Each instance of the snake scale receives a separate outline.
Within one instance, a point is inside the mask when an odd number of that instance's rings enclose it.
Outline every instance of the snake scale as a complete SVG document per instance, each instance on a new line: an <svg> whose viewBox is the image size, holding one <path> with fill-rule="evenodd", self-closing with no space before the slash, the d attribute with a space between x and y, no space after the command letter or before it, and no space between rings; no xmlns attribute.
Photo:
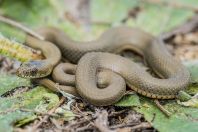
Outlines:
<svg viewBox="0 0 198 132"><path fill-rule="evenodd" d="M48 76L55 65L52 76L56 82L60 83L59 88L60 89L75 95L80 96L94 105L108 105L117 102L124 94L126 90L126 84L131 88L138 93L151 98L164 99L171 99L176 97L178 92L187 87L190 81L190 75L186 68L167 51L163 41L139 29L122 26L118 27L112 28L103 33L97 40L86 42L75 41L70 38L63 32L58 29L50 27L41 29L37 31L46 38L49 42L33 39L35 38L28 36L26 42L28 46L42 50L46 59L37 61L33 61L22 64L17 73L19 76L33 78L44 77L44 72ZM160 78L155 78L138 65L130 60L117 54L125 50L132 50L142 55L146 63ZM47 79L36 79L36 81L52 89L58 85ZM64 58L77 65L66 63L62 63L57 66L58 62L60 61L61 55L57 48L52 43L56 44L61 51Z"/></svg>

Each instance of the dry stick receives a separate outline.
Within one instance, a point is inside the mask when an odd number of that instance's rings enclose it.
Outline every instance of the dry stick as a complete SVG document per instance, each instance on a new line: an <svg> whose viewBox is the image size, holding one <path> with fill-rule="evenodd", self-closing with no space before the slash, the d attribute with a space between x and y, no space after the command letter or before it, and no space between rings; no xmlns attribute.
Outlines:
<svg viewBox="0 0 198 132"><path fill-rule="evenodd" d="M0 111L0 115L3 114L12 113L10 112L14 112L18 109L14 108L16 109L9 109L5 111Z"/></svg>
<svg viewBox="0 0 198 132"><path fill-rule="evenodd" d="M92 129L88 127L92 125L91 123L88 124L82 127L76 129L76 132L80 132L84 131L88 129Z"/></svg>
<svg viewBox="0 0 198 132"><path fill-rule="evenodd" d="M121 124L110 127L112 129L117 129L120 130L118 129L122 130L122 128L125 129L133 130L143 128L151 128L152 126L150 123L146 122L140 122L142 123L137 123L125 124Z"/></svg>
<svg viewBox="0 0 198 132"><path fill-rule="evenodd" d="M108 115L108 117L113 117L121 114L125 112L129 111L129 109L125 109L117 112L113 112Z"/></svg>
<svg viewBox="0 0 198 132"><path fill-rule="evenodd" d="M43 124L41 123L43 123L48 120L50 116L48 116L54 113L53 112L62 104L63 104L66 98L63 96L57 105L47 112L50 114L48 115L45 115L40 122L39 120L39 124L38 122L35 126L33 126L32 130L35 131L33 130L37 131L35 130Z"/></svg>
<svg viewBox="0 0 198 132"><path fill-rule="evenodd" d="M58 124L56 119L52 118L50 118L50 121L54 124L57 129L62 130L63 129L62 126L61 126Z"/></svg>
<svg viewBox="0 0 198 132"><path fill-rule="evenodd" d="M66 130L71 127L78 126L85 123L88 123L92 125L94 124L92 121L97 118L95 117L87 117L89 118L85 117L84 118L84 119L80 121L76 122L78 123L68 125L68 126L61 128L64 130Z"/></svg>
<svg viewBox="0 0 198 132"><path fill-rule="evenodd" d="M133 131L139 129L151 128L153 126L149 123L147 122L143 122L138 125L136 125L132 127L126 127L118 129L117 132L123 132L123 131L127 132L130 131L128 132Z"/></svg>
<svg viewBox="0 0 198 132"><path fill-rule="evenodd" d="M79 121L78 123L70 125L73 126L83 124L88 122L92 123L93 120L97 118L95 117L91 117L88 119ZM108 115L108 117L112 117L123 113L127 111L128 110L124 110L116 112L115 112Z"/></svg>
<svg viewBox="0 0 198 132"><path fill-rule="evenodd" d="M58 124L57 120L54 118L50 118L51 123L53 123L57 129L62 130L68 130L68 128L66 128Z"/></svg>
<svg viewBox="0 0 198 132"><path fill-rule="evenodd" d="M16 27L29 34L41 40L44 40L44 37L40 35L32 30L26 27L20 23L10 19L2 16L0 14L0 21L10 25Z"/></svg>
<svg viewBox="0 0 198 132"><path fill-rule="evenodd" d="M90 117L88 118L83 118L86 120L82 120L74 124L72 124L64 128L63 129L63 130L67 130L68 128L69 127L70 127L83 124L88 122L92 124L94 123L92 122L95 118L96 120L96 117ZM128 111L127 110L123 110L121 111L115 112L108 115L108 117L112 117L123 113L124 112Z"/></svg>
<svg viewBox="0 0 198 132"><path fill-rule="evenodd" d="M131 122L129 123L124 123L112 126L110 126L110 129L114 129L126 127L135 126L141 124L136 122Z"/></svg>
<svg viewBox="0 0 198 132"><path fill-rule="evenodd" d="M85 118L85 119L78 122L74 124L69 125L69 127L78 125L83 124L89 122L90 123L94 123L92 121L97 118L93 117L89 117L91 118ZM66 128L67 128L67 127L66 126Z"/></svg>
<svg viewBox="0 0 198 132"><path fill-rule="evenodd" d="M163 107L157 99L155 99L154 102L159 109L168 117L170 117L172 113L171 113Z"/></svg>
<svg viewBox="0 0 198 132"><path fill-rule="evenodd" d="M109 132L114 132L111 130L110 129L108 125L109 121L108 123L108 114L106 110L103 110L96 113L96 120L94 121L94 125L98 130L103 132L104 130L104 132L108 131Z"/></svg>

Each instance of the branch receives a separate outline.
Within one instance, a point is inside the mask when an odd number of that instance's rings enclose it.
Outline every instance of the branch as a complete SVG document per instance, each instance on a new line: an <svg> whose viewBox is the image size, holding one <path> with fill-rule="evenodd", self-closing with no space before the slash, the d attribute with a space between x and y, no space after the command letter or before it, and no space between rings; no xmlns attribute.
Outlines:
<svg viewBox="0 0 198 132"><path fill-rule="evenodd" d="M45 115L42 119L42 120L37 123L37 124L33 126L32 130L34 131L35 130L36 132L37 128L38 128L45 122L49 119L50 115L54 113L54 112L58 107L64 103L65 99L65 97L62 97L58 104L50 110L48 111L48 115Z"/></svg>
<svg viewBox="0 0 198 132"><path fill-rule="evenodd" d="M172 113L171 113L163 107L157 99L155 99L154 102L159 109L168 117L170 117Z"/></svg>
<svg viewBox="0 0 198 132"><path fill-rule="evenodd" d="M40 35L32 30L26 27L20 23L10 19L2 16L0 14L0 21L7 24L17 28L20 29L28 34L29 34L41 40L44 40L44 37Z"/></svg>

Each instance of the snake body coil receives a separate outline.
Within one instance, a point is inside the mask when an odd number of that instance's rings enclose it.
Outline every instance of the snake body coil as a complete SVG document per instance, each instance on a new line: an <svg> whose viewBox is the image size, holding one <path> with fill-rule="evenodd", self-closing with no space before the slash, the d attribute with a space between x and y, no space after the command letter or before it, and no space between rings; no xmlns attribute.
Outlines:
<svg viewBox="0 0 198 132"><path fill-rule="evenodd" d="M76 86L76 89L79 95L95 105L108 105L114 103L123 96L125 89L125 84L122 83L122 79L126 81L127 85L137 92L148 97L162 99L168 99L175 98L178 92L186 87L190 80L190 74L183 65L172 57L166 49L163 42L157 39L141 30L127 27L116 27L118 28L113 28L105 32L100 38L95 41L85 42L77 42L72 40L61 31L55 28L41 28L39 31L46 39L56 44L60 49L65 58L74 63L78 63L76 67L68 67L68 64L64 64L54 71L53 76L55 80L61 83ZM143 56L146 62L152 69L156 73L161 77L161 79L153 77L132 61L118 55L107 53L101 53L104 52L119 53L124 50L132 50L137 52ZM96 82L101 83L98 75L102 69L103 71L103 75L107 80L105 88L99 88ZM67 71L72 72L75 76L72 75L64 81L63 77L66 71L68 75ZM43 85L49 86L48 81ZM58 61L52 59L50 61ZM121 88L118 88L118 84ZM61 70L65 72L60 72ZM107 76L108 74L112 76Z"/></svg>
<svg viewBox="0 0 198 132"><path fill-rule="evenodd" d="M126 27L122 26L124 27L120 27L112 28L102 34L98 39L93 41L85 42L74 41L63 32L61 30L52 27L44 28L39 29L38 31L41 35L45 37L45 39L57 45L61 51L63 56L64 57L68 60L73 63L77 63L80 58L85 54L89 52L104 52L117 53L117 54L125 50L134 50L139 53L139 52L142 53L143 49L145 49L148 43L149 43L153 40L153 36L139 29Z"/></svg>

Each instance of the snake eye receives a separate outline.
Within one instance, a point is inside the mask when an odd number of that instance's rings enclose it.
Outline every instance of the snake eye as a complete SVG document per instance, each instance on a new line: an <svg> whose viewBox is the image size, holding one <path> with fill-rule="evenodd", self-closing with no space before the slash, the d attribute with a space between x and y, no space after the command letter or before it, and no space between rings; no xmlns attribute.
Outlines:
<svg viewBox="0 0 198 132"><path fill-rule="evenodd" d="M36 76L38 73L38 69L36 68L32 68L30 72L31 76Z"/></svg>

